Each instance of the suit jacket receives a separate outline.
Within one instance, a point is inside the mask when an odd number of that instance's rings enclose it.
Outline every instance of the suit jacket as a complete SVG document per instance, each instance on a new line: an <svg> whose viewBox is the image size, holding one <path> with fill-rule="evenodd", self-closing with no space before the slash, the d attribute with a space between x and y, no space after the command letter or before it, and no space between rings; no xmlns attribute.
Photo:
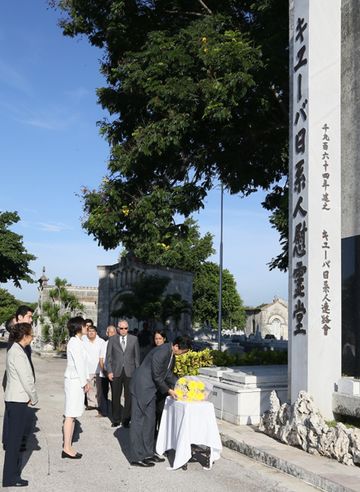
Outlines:
<svg viewBox="0 0 360 492"><path fill-rule="evenodd" d="M87 381L89 377L88 371L87 356L86 351L84 347L84 343L79 337L75 336L71 337L67 345L67 365L64 376L66 378L75 379L79 379L80 386L83 387L87 384Z"/></svg>
<svg viewBox="0 0 360 492"><path fill-rule="evenodd" d="M166 394L170 388L175 386L177 379L172 371L175 364L175 356L172 356L172 344L166 343L156 347L149 352L143 361L141 365L135 372L133 376L130 389L132 394L136 397L140 407L144 409L152 399L156 397L156 392L160 390L160 393Z"/></svg>
<svg viewBox="0 0 360 492"><path fill-rule="evenodd" d="M30 345L28 345L22 350L24 350L29 360L32 370L34 378L34 382L36 380L34 367L31 358L32 350ZM5 370L2 382L2 385L4 392L6 388L7 379L7 375L6 370ZM7 347L7 351L9 351L12 346L14 342L12 341L8 343Z"/></svg>
<svg viewBox="0 0 360 492"><path fill-rule="evenodd" d="M12 402L27 402L30 400L33 405L37 404L38 398L34 381L34 375L27 355L21 345L17 343L13 343L7 353L6 364L6 368L7 380L5 394L5 401Z"/></svg>
<svg viewBox="0 0 360 492"><path fill-rule="evenodd" d="M140 352L138 340L136 336L128 334L126 340L126 346L125 351L123 351L120 343L120 335L115 335L109 338L106 353L105 363L108 373L113 373L114 377L120 377L123 369L127 377L132 377L135 370L140 364Z"/></svg>

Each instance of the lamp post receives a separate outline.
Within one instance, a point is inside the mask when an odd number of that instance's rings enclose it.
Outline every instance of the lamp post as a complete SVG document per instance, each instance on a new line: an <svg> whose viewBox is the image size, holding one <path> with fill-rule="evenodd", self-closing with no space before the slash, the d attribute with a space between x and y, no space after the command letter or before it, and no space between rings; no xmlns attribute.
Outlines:
<svg viewBox="0 0 360 492"><path fill-rule="evenodd" d="M219 265L219 284L218 305L218 350L221 351L221 341L222 319L222 285L223 263L223 183L221 183L221 206L220 210L221 214L220 225L220 242Z"/></svg>

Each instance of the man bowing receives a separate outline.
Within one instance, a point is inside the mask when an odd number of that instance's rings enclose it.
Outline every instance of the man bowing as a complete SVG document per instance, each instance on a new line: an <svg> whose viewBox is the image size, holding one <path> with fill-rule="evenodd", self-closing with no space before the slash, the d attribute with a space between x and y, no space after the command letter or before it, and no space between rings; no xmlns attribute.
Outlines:
<svg viewBox="0 0 360 492"><path fill-rule="evenodd" d="M130 437L131 453L132 458L131 465L135 466L146 467L154 466L154 463L164 461L164 459L155 454L155 441L156 401L156 392L159 391L176 399L176 395L173 389L177 379L172 371L175 364L175 356L186 353L191 347L190 338L180 336L175 339L173 344L166 343L151 350L146 356L141 365L135 372L132 379L130 389L132 397Z"/></svg>

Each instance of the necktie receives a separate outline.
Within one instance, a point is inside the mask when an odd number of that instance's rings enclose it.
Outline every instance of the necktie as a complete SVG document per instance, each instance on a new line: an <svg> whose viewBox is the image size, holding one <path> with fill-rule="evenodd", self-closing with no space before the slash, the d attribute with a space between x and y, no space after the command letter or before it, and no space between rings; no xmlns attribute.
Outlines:
<svg viewBox="0 0 360 492"><path fill-rule="evenodd" d="M123 351L125 351L125 347L126 345L125 340L125 336L122 336L121 339L121 346Z"/></svg>

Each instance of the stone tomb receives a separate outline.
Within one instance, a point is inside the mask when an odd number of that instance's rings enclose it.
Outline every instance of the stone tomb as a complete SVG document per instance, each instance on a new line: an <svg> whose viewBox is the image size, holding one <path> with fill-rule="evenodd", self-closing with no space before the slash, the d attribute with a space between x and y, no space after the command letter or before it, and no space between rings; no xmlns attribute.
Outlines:
<svg viewBox="0 0 360 492"><path fill-rule="evenodd" d="M209 399L213 402L215 409L216 417L236 425L255 425L259 424L261 415L270 408L270 395L274 388L282 401L287 400L288 382L287 365L273 365L271 366L256 366L220 367L200 368L199 373L202 380L209 382L213 385L213 391Z"/></svg>

